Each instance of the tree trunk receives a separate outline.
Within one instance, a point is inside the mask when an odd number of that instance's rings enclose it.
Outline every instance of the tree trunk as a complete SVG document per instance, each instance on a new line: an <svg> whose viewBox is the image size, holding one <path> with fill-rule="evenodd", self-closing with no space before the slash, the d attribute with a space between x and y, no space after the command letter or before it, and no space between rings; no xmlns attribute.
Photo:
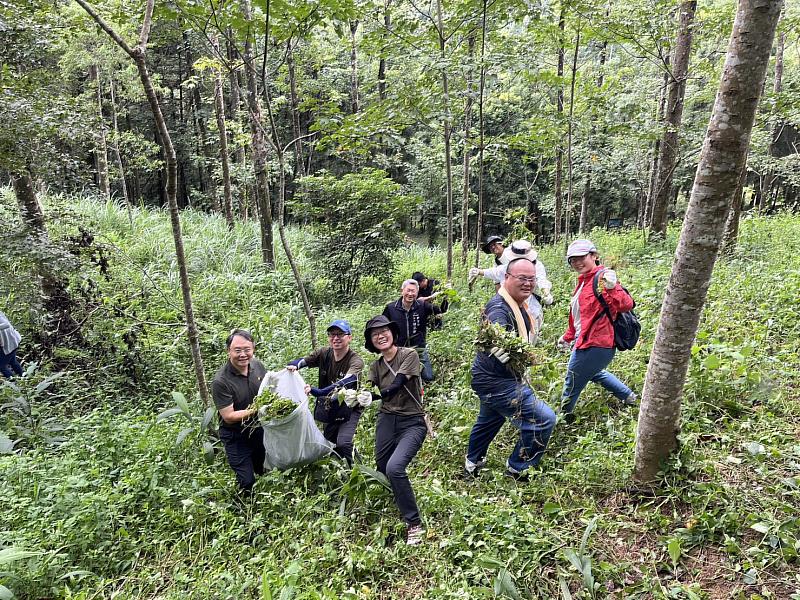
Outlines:
<svg viewBox="0 0 800 600"><path fill-rule="evenodd" d="M359 86L357 52L356 35L359 24L359 20L350 20L349 24L351 48L350 60L351 78L350 84L351 114L357 114L360 109Z"/></svg>
<svg viewBox="0 0 800 600"><path fill-rule="evenodd" d="M293 146L294 150L294 166L292 179L305 176L305 166L303 154L301 122L300 124L299 100L297 89L295 66L293 54L292 40L290 38L287 42L287 49L286 58L288 74L291 106L292 127L294 140Z"/></svg>
<svg viewBox="0 0 800 600"><path fill-rule="evenodd" d="M640 228L649 227L652 221L652 208L654 204L658 177L658 170L661 142L661 138L654 139L649 183L646 203L644 208ZM663 127L664 114L666 103L666 94L668 86L668 74L666 71L663 76L663 83L660 90L659 99L656 116L656 123L659 128ZM669 58L667 55L665 64L669 65Z"/></svg>
<svg viewBox="0 0 800 600"><path fill-rule="evenodd" d="M558 54L557 73L558 79L557 106L557 119L560 125L562 121L564 104L564 94L562 80L564 73L564 57L565 53L564 38L566 3L562 1L559 15L558 26L559 31L558 38ZM563 148L560 142L557 142L556 153L556 164L554 192L555 196L554 215L554 243L558 242L561 236L562 202L563 153Z"/></svg>
<svg viewBox="0 0 800 600"><path fill-rule="evenodd" d="M114 133L113 138L112 149L117 168L119 170L120 182L122 192L126 207L130 225L133 227L133 219L131 201L129 194L125 175L125 171L119 148L119 133L116 104L115 87L113 77L109 80L110 84L111 107L113 130Z"/></svg>
<svg viewBox="0 0 800 600"><path fill-rule="evenodd" d="M677 446L682 393L693 344L720 243L730 203L744 167L756 110L765 77L771 47L783 0L740 0L730 40L719 88L703 145L689 204L664 300L653 349L647 371L638 423L634 477L639 482L650 482L655 479L663 461Z"/></svg>
<svg viewBox="0 0 800 600"><path fill-rule="evenodd" d="M649 229L654 236L662 237L666 235L668 206L674 170L677 164L679 137L691 49L693 21L697 4L696 0L683 0L679 10L679 29L674 50L665 119L665 128L661 142L656 189L652 209L652 218Z"/></svg>
<svg viewBox="0 0 800 600"><path fill-rule="evenodd" d="M232 30L229 28L226 42L227 54L229 62L231 66L229 73L230 91L230 104L229 119L236 122L240 122L240 113L241 99L239 77L238 69L234 66L237 58L235 50L231 41L233 38ZM250 184L243 180L237 188L239 212L242 219L248 220L248 204L247 199L253 195L250 192ZM238 143L235 150L235 161L239 168L240 172L244 171L247 161L246 153L244 145Z"/></svg>
<svg viewBox="0 0 800 600"><path fill-rule="evenodd" d="M464 113L463 175L463 183L461 221L461 262L462 266L466 264L467 256L469 249L469 208L471 192L470 179L471 127L474 90L473 69L476 40L474 31L468 38L468 66L466 74L466 95Z"/></svg>
<svg viewBox="0 0 800 600"><path fill-rule="evenodd" d="M483 0L482 5L481 31L480 74L479 91L479 160L478 189L478 202L476 232L476 240L474 264L477 267L479 263L483 233L483 194L484 172L484 150L485 146L484 107L485 83L486 68L485 63L486 19L488 4L488 0Z"/></svg>
<svg viewBox="0 0 800 600"><path fill-rule="evenodd" d="M180 218L176 199L177 177L177 164L175 150L164 117L159 100L147 68L145 54L151 23L154 0L147 0L144 19L138 45L132 48L83 0L75 0L125 52L132 58L135 63L162 142L167 176L165 190L168 203L181 286L188 337L200 396L204 407L209 406L210 401L199 343L199 335L194 316L188 272L182 237Z"/></svg>
<svg viewBox="0 0 800 600"><path fill-rule="evenodd" d="M575 46L571 70L568 122L567 147L568 186L566 207L565 212L565 241L569 239L571 226L572 196L573 189L572 182L573 169L572 146L575 84L576 80L578 54L580 45L580 27L576 33Z"/></svg>
<svg viewBox="0 0 800 600"><path fill-rule="evenodd" d="M742 207L744 185L746 180L747 170L746 159L736 188L734 192L724 231L721 254L731 255L735 249L737 243L741 211Z"/></svg>
<svg viewBox="0 0 800 600"><path fill-rule="evenodd" d="M222 73L220 69L214 69L214 93L216 120L218 128L219 140L219 150L221 163L224 205L224 209L226 220L229 230L233 230L234 226L233 209L228 148L224 105ZM218 40L215 34L211 38L211 43L217 55L221 55Z"/></svg>
<svg viewBox="0 0 800 600"><path fill-rule="evenodd" d="M261 108L258 95L255 67L253 63L251 42L249 35L245 42L243 55L245 66L247 82L247 96L251 134L253 142L252 147L252 152L257 183L257 195L259 206L259 219L261 231L262 261L269 269L273 269L275 264L274 255L272 225L272 210L269 192L269 186L267 170L267 146L262 127ZM252 14L250 0L241 0L245 20L252 25Z"/></svg>
<svg viewBox="0 0 800 600"><path fill-rule="evenodd" d="M387 70L387 64L386 55L387 49L385 43L381 49L378 70L378 89L379 99L384 102L387 98L386 82ZM390 10L391 0L384 0L384 27L382 33L385 39L387 34L391 29L391 17Z"/></svg>
<svg viewBox="0 0 800 600"><path fill-rule="evenodd" d="M451 139L451 120L449 100L448 79L445 49L445 35L443 27L442 6L442 0L437 0L436 4L437 10L437 28L439 43L440 56L442 63L441 70L443 96L444 120L443 126L444 134L445 164L446 180L446 208L447 230L447 279L452 279L453 258L452 254L453 244L453 203L452 184L451 151L450 145Z"/></svg>
<svg viewBox="0 0 800 600"><path fill-rule="evenodd" d="M95 156L99 191L106 198L110 198L110 192L108 166L108 154L106 129L103 111L102 89L101 84L98 65L93 64L88 67L89 80L94 86L94 92L97 109L97 128L95 134L95 141L96 145L94 154Z"/></svg>

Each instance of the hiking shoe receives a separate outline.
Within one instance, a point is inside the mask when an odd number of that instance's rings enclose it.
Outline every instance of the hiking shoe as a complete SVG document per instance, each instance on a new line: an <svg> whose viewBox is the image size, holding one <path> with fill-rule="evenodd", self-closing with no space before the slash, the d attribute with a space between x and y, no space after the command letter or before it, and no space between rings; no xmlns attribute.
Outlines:
<svg viewBox="0 0 800 600"><path fill-rule="evenodd" d="M477 463L472 463L467 459L465 459L465 463L463 468L462 477L465 479L477 479L479 475L480 470L486 465L486 459L479 460ZM468 464L472 466L472 470L469 469Z"/></svg>
<svg viewBox="0 0 800 600"><path fill-rule="evenodd" d="M621 405L628 407L637 406L638 402L638 396L632 391L625 399L621 400Z"/></svg>
<svg viewBox="0 0 800 600"><path fill-rule="evenodd" d="M527 472L518 472L508 468L504 471L504 476L511 478L518 482L523 483L529 482L530 478Z"/></svg>
<svg viewBox="0 0 800 600"><path fill-rule="evenodd" d="M576 420L576 415L572 412L565 412L567 413L562 413L563 415L563 422L567 425L572 425Z"/></svg>
<svg viewBox="0 0 800 600"><path fill-rule="evenodd" d="M406 545L412 546L419 545L423 541L424 535L424 530L421 524L419 525L414 525L408 526L407 531Z"/></svg>

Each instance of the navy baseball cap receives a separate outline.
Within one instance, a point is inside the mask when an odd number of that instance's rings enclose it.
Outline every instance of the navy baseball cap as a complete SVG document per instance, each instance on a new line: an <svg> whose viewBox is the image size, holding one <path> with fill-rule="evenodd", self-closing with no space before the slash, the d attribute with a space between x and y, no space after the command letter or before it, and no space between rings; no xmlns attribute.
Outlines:
<svg viewBox="0 0 800 600"><path fill-rule="evenodd" d="M337 328L347 335L351 335L352 333L350 324L345 320L337 319L330 323L326 331L330 331L332 329Z"/></svg>

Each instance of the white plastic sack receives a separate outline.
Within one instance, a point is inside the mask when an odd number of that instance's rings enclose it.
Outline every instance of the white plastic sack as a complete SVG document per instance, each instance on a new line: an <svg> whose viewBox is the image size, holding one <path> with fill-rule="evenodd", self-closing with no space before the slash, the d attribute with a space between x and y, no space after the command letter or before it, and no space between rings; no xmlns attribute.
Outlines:
<svg viewBox="0 0 800 600"><path fill-rule="evenodd" d="M277 381L276 393L295 402L298 406L291 414L281 419L261 420L264 436L265 455L264 466L265 472L275 468L281 470L314 462L330 454L334 445L326 439L318 428L309 407L304 389L305 383L297 371L291 372L284 369L277 372L268 372L262 382L259 393L264 389L270 380Z"/></svg>

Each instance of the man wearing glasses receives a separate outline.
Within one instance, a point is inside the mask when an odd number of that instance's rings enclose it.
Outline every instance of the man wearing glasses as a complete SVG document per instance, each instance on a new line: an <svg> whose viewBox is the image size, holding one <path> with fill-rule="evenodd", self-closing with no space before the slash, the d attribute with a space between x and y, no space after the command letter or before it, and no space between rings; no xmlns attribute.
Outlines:
<svg viewBox="0 0 800 600"><path fill-rule="evenodd" d="M248 408L257 394L266 372L264 365L254 357L254 345L253 338L249 331L242 329L234 329L226 340L228 360L215 374L212 384L212 396L221 419L219 435L224 445L229 464L235 474L240 491L245 494L249 494L254 486L256 474L263 474L264 470L265 449L263 439L264 433L255 416L255 411Z"/></svg>
<svg viewBox="0 0 800 600"><path fill-rule="evenodd" d="M319 371L318 387L306 386L306 391L316 398L314 418L324 424L323 433L326 439L335 444L334 451L351 466L353 459L353 440L358 422L364 409L372 401L364 398L359 402L355 402L355 392L348 392L348 402L339 402L338 393L341 389L353 390L357 389L358 377L364 366L363 360L350 348L352 337L350 324L346 320L336 319L327 327L329 345L314 351L306 357L293 360L285 367L291 371L306 367L317 367Z"/></svg>
<svg viewBox="0 0 800 600"><path fill-rule="evenodd" d="M555 413L547 404L537 399L528 382L526 372L519 373L508 367L509 354L499 348L493 348L490 352L478 351L472 366L472 387L480 399L479 413L470 435L464 470L465 477L475 478L486 463L488 448L507 418L519 432L519 440L506 462L505 475L519 481L528 481L527 469L539 463L546 448L556 420ZM499 291L486 305L483 316L487 321L498 324L527 341L531 330L531 318L526 309L526 304L536 284L536 271L534 263L526 258L517 258L508 263L503 284Z"/></svg>

